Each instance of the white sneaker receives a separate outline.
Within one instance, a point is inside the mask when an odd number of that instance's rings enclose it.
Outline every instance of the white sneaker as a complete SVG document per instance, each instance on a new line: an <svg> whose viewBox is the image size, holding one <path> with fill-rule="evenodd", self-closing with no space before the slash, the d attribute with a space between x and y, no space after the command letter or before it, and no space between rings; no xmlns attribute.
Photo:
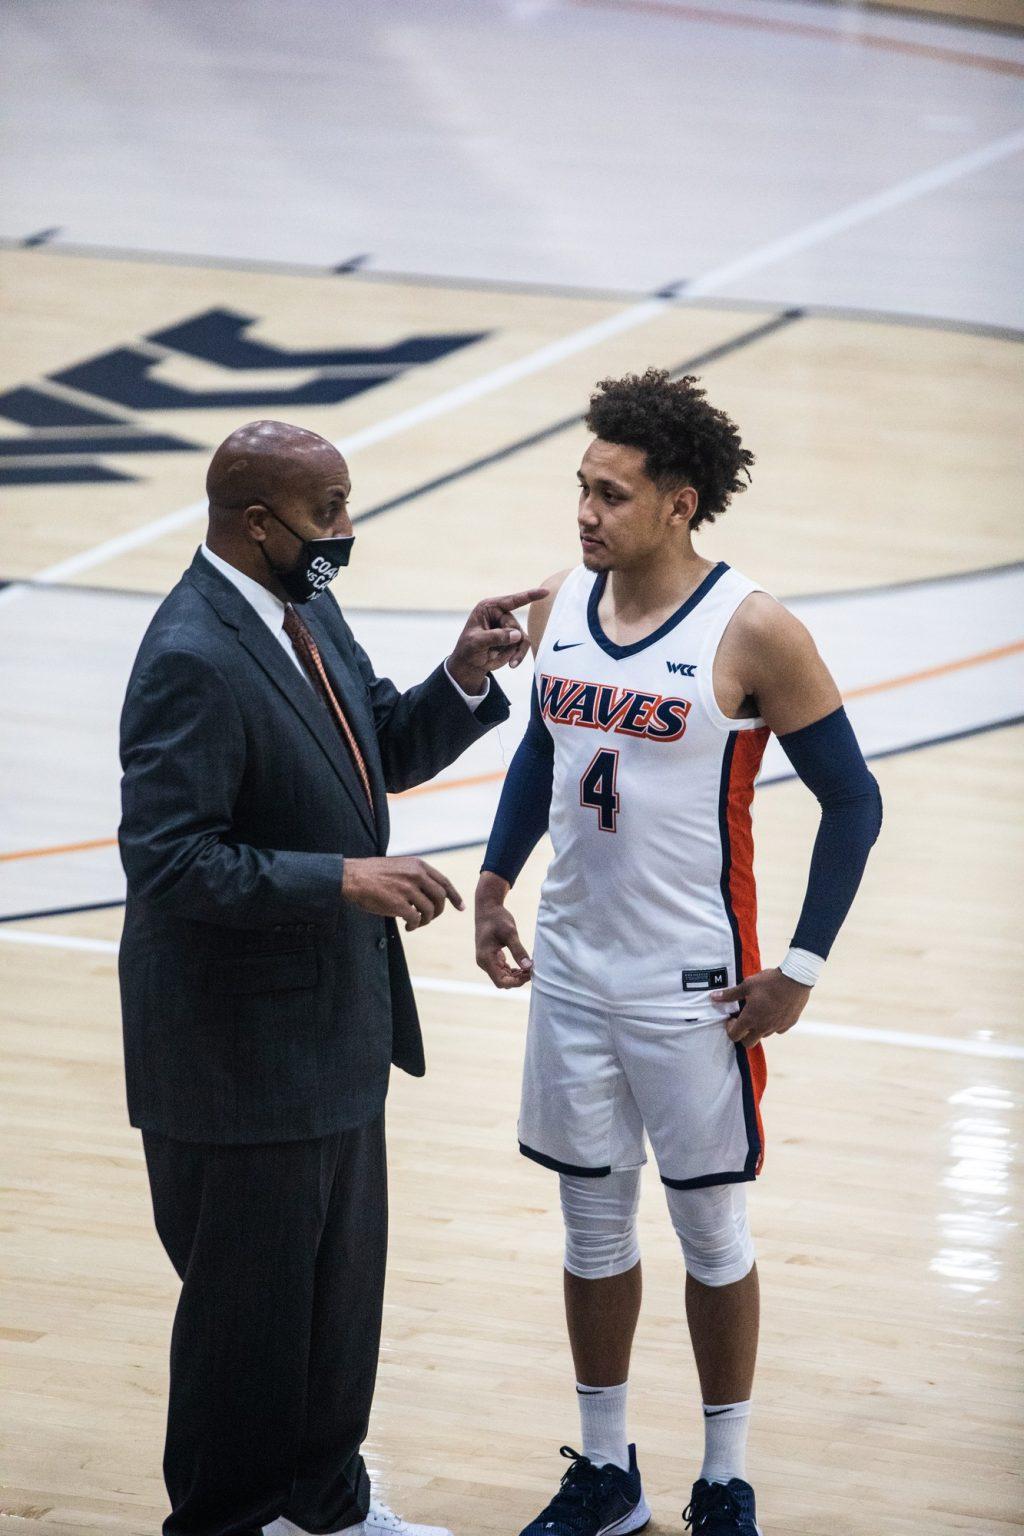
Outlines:
<svg viewBox="0 0 1024 1536"><path fill-rule="evenodd" d="M446 1528L411 1523L402 1519L380 1500L373 1498L365 1521L336 1534L336 1536L452 1536L452 1532ZM263 1536L309 1536L302 1529L284 1517L280 1517L263 1529Z"/></svg>
<svg viewBox="0 0 1024 1536"><path fill-rule="evenodd" d="M402 1519L380 1500L373 1498L366 1519L361 1527L355 1527L352 1536L378 1536L378 1533L390 1533L390 1536L452 1536L452 1532L446 1528L411 1523Z"/></svg>

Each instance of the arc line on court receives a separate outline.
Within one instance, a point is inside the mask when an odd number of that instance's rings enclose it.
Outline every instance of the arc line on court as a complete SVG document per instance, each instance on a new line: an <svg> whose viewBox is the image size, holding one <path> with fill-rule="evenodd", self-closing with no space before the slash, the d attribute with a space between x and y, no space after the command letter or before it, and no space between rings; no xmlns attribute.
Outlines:
<svg viewBox="0 0 1024 1536"><path fill-rule="evenodd" d="M936 11L924 4L919 5L910 0L905 3L897 3L893 0L858 0L859 9L878 17L896 17L918 23L927 28L934 26L958 28L970 33L986 34L1018 40L1022 37L1022 27L1011 22L1002 22L988 18L950 11ZM792 3L803 5L809 10L839 11L848 0L792 0Z"/></svg>
<svg viewBox="0 0 1024 1536"><path fill-rule="evenodd" d="M495 278L467 274L451 275L419 271L361 269L345 275L347 281L424 286L459 292L488 292L561 297L571 301L596 300L606 302L636 301L644 295L640 290L523 279ZM335 268L318 264L229 257L194 253L62 242L52 253L59 256L116 261L149 262L154 264L309 277L334 277ZM1024 329L1010 325L932 314L814 301L801 305L807 317L936 330L1024 343ZM737 296L699 297L682 293L678 285L672 285L678 307L725 309L740 314L772 313L778 306L762 300ZM0 235L0 252L23 249L21 241ZM818 0L791 0L791 3L818 3ZM52 391L59 387L48 379L47 388ZM49 247L38 248L45 255Z"/></svg>
<svg viewBox="0 0 1024 1536"><path fill-rule="evenodd" d="M617 10L634 15L646 15L719 26L759 30L796 36L811 40L869 49L1018 77L1024 76L1024 64L989 53L975 53L883 34L866 32L849 33L840 25L827 27L753 14L719 11L699 5L676 3L671 0L572 0L573 5L596 9Z"/></svg>
<svg viewBox="0 0 1024 1536"><path fill-rule="evenodd" d="M924 586L955 583L1024 571L1024 560L1011 560L998 564L929 576L909 578L867 586L808 592L782 593L780 602L814 602L825 603L848 598L909 590ZM14 584L43 591L65 591L73 594L160 601L166 593L140 588L116 587L95 583L41 582L34 578L0 576L0 588ZM461 621L465 619L465 609L359 606L346 603L343 612L361 617L420 617L430 619L446 618Z"/></svg>
<svg viewBox="0 0 1024 1536"><path fill-rule="evenodd" d="M876 217L1024 150L1024 130L1019 130L913 176L759 247L702 275L682 288L683 296L705 295L741 277L771 267L786 257L803 252ZM649 323L675 302L674 296L649 298L547 344L534 351L337 441L336 445L344 454L352 454L451 412L617 336ZM60 581L146 545L201 518L207 511L205 500L153 520L83 551L34 574L36 582ZM0 591L0 607L15 600L24 589L16 584Z"/></svg>
<svg viewBox="0 0 1024 1536"><path fill-rule="evenodd" d="M1024 1060L1024 1046L1002 1041L961 1039L957 1037L807 1020L801 1020L796 1028L805 1035L899 1048L923 1049L951 1054L993 1059ZM31 947L48 948L115 956L120 946L114 941L67 935L54 935L23 931L0 930L0 942ZM527 1003L529 995L525 988L503 991L483 982L414 975L411 979L414 988L420 991L511 1002Z"/></svg>

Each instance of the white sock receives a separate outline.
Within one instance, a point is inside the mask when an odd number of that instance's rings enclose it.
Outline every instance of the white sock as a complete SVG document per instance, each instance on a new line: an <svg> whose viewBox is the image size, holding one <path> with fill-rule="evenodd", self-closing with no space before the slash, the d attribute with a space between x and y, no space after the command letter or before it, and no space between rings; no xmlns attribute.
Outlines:
<svg viewBox="0 0 1024 1536"><path fill-rule="evenodd" d="M727 1405L704 1405L705 1455L700 1477L710 1482L727 1484L733 1477L745 1480L746 1447L751 1410L751 1401Z"/></svg>
<svg viewBox="0 0 1024 1536"><path fill-rule="evenodd" d="M583 1442L583 1454L597 1466L612 1463L624 1470L628 1470L629 1458L626 1425L626 1412L628 1383L608 1387L596 1388L577 1383L577 1391Z"/></svg>

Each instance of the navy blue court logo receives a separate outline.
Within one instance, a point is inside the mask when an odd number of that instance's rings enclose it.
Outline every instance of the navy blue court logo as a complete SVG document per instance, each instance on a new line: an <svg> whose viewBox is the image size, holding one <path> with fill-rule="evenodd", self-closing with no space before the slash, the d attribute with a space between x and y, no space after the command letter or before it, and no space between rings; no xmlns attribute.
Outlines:
<svg viewBox="0 0 1024 1536"><path fill-rule="evenodd" d="M174 433L149 431L132 413L220 409L259 414L267 409L336 404L483 339L489 333L417 334L384 347L287 350L248 337L257 317L218 307L49 375L37 383L0 393L0 416L24 430L16 435L0 435L0 485L30 485L130 481L140 478L104 464L101 455L205 450L210 447ZM161 362L177 355L221 367L229 374L222 389L188 390L158 377ZM267 371L309 372L301 382L265 383ZM262 374L259 386L245 381L246 372Z"/></svg>

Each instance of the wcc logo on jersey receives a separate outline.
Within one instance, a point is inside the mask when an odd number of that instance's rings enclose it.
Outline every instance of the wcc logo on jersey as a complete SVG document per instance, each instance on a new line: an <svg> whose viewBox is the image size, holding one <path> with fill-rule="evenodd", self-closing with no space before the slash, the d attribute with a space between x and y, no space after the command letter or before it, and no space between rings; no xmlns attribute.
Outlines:
<svg viewBox="0 0 1024 1536"><path fill-rule="evenodd" d="M333 347L299 350L277 347L247 335L258 317L217 307L48 375L41 380L0 393L0 418L21 430L16 434L0 433L0 484L15 485L122 482L139 478L105 462L103 457L204 450L209 446L168 430L152 431L138 418L141 413L225 410L256 416L270 409L336 404L482 339L486 333L416 334L379 348ZM225 371L220 387L191 389L172 382L162 364L188 359Z"/></svg>
<svg viewBox="0 0 1024 1536"><path fill-rule="evenodd" d="M691 703L684 699L605 684L587 682L541 674L539 680L539 698L542 715L554 724L575 726L665 743L679 740L684 734Z"/></svg>

